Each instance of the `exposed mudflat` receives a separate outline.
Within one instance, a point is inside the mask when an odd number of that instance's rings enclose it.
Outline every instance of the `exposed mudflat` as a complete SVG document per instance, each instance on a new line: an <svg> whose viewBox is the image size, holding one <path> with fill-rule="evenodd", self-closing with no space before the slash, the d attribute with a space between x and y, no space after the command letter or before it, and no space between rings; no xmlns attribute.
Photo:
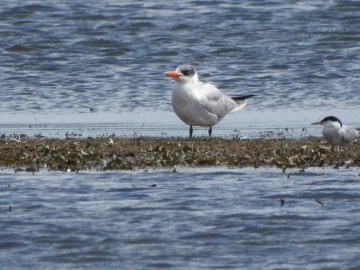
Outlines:
<svg viewBox="0 0 360 270"><path fill-rule="evenodd" d="M37 171L42 168L46 168L50 170L73 171L88 169L103 170L124 170L151 167L155 168L179 166L232 166L247 167L272 166L285 168L290 167L296 167L300 168L330 166L336 167L343 166L360 167L360 142L347 146L333 149L330 145L318 138L286 139L232 139L199 137L194 139L141 137L132 138L118 137L92 138L73 138L59 139L26 137L17 139L4 137L0 141L0 165L13 167L17 170Z"/></svg>

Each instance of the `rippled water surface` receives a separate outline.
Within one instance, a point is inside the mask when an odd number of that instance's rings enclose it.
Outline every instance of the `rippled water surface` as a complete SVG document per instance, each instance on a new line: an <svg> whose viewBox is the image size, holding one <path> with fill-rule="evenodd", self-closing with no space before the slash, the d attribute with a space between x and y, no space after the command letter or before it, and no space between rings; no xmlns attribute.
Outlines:
<svg viewBox="0 0 360 270"><path fill-rule="evenodd" d="M201 80L213 82L229 95L256 94L244 111L237 114L239 122L254 111L268 111L280 109L296 110L299 120L304 112L315 108L324 110L321 115L312 115L317 119L328 114L335 114L342 118L342 110L349 110L359 116L360 54L360 1L199 1L190 0L178 1L78 1L11 1L1 0L0 12L0 113L20 114L17 118L18 123L26 115L41 115L50 123L54 114L72 114L75 119L79 113L87 113L90 120L93 114L110 113L115 116L134 111L147 114L172 111L170 100L171 79L163 77L163 72L182 63L191 63L197 66ZM169 122L180 124L179 120L172 114ZM344 122L356 120L354 116L343 119Z"/></svg>
<svg viewBox="0 0 360 270"><path fill-rule="evenodd" d="M214 136L269 137L275 136L296 137L320 134L320 130L312 128L309 123L328 115L336 115L345 123L360 126L360 75L360 1L210 1L194 0L172 1L79 1L40 1L0 0L0 135L23 134L53 137L115 135L187 136L187 127L173 114L170 100L172 81L162 74L181 63L193 63L197 68L201 79L215 84L229 95L256 94L243 111L227 116L214 130ZM359 169L308 169L306 174L291 172L284 174L277 169L178 168L176 174L169 170L157 170L126 172L90 172L68 173L60 172L18 173L8 170L0 170L0 254L1 268L8 269L337 269L355 269L360 266L359 209ZM196 129L196 135L206 135L206 129Z"/></svg>
<svg viewBox="0 0 360 270"><path fill-rule="evenodd" d="M5 269L164 269L357 269L360 265L360 240L358 232L360 227L359 193L360 169L308 169L304 174L294 170L284 173L278 169L239 169L217 168L200 169L179 167L176 172L170 170L151 170L127 172L100 172L58 173L42 171L33 175L29 173L15 173L7 169L0 172L1 215L0 232L1 265Z"/></svg>

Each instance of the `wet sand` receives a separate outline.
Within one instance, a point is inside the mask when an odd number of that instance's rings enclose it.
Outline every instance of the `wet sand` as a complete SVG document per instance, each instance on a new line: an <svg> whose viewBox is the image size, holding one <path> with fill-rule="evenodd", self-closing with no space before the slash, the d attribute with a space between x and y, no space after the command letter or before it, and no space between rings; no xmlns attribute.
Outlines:
<svg viewBox="0 0 360 270"><path fill-rule="evenodd" d="M220 166L257 167L262 166L286 168L300 168L330 166L335 168L341 166L360 167L360 142L347 146L334 149L320 138L313 137L297 139L240 139L208 138L202 137L191 139L184 138L124 137L78 138L55 139L49 138L34 138L26 137L20 138L2 137L0 141L0 166L11 167L18 171L37 171L44 168L51 170L63 171L96 170L130 170L138 168L170 168L178 166L195 166L199 167L214 166Z"/></svg>

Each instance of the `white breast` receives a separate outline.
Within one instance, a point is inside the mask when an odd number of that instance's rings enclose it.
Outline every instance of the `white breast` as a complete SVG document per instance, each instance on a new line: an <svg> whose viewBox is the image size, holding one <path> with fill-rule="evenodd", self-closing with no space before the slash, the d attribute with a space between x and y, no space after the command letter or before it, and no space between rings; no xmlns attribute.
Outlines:
<svg viewBox="0 0 360 270"><path fill-rule="evenodd" d="M198 90L203 86L200 82L196 84L175 84L172 93L172 104L175 112L180 119L184 122L189 125L200 126L212 126L218 123L219 119L216 114L210 112L204 105L204 98Z"/></svg>
<svg viewBox="0 0 360 270"><path fill-rule="evenodd" d="M341 145L342 143L342 136L340 130L342 130L333 126L324 126L322 133L324 137L330 144L337 145Z"/></svg>

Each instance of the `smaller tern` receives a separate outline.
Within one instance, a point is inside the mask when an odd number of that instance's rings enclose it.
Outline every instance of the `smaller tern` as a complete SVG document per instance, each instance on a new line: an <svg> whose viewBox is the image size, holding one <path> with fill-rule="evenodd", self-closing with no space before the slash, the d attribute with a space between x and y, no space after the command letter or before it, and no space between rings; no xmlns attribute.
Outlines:
<svg viewBox="0 0 360 270"><path fill-rule="evenodd" d="M323 128L322 133L324 137L328 142L334 146L337 145L346 145L351 143L356 140L359 136L359 132L358 130L342 124L342 123L337 117L333 116L330 116L326 117L320 121L312 123L314 125L323 125Z"/></svg>
<svg viewBox="0 0 360 270"><path fill-rule="evenodd" d="M175 81L172 91L172 105L175 113L182 121L190 126L189 134L191 139L193 132L193 126L198 126L209 127L209 137L212 133L212 127L224 118L228 114L242 109L247 103L247 99L255 95L250 95L234 97L230 97L224 94L212 84L206 83L199 81L197 72L194 66L184 64L179 66L174 70L170 70L164 73L165 76L173 78Z"/></svg>

